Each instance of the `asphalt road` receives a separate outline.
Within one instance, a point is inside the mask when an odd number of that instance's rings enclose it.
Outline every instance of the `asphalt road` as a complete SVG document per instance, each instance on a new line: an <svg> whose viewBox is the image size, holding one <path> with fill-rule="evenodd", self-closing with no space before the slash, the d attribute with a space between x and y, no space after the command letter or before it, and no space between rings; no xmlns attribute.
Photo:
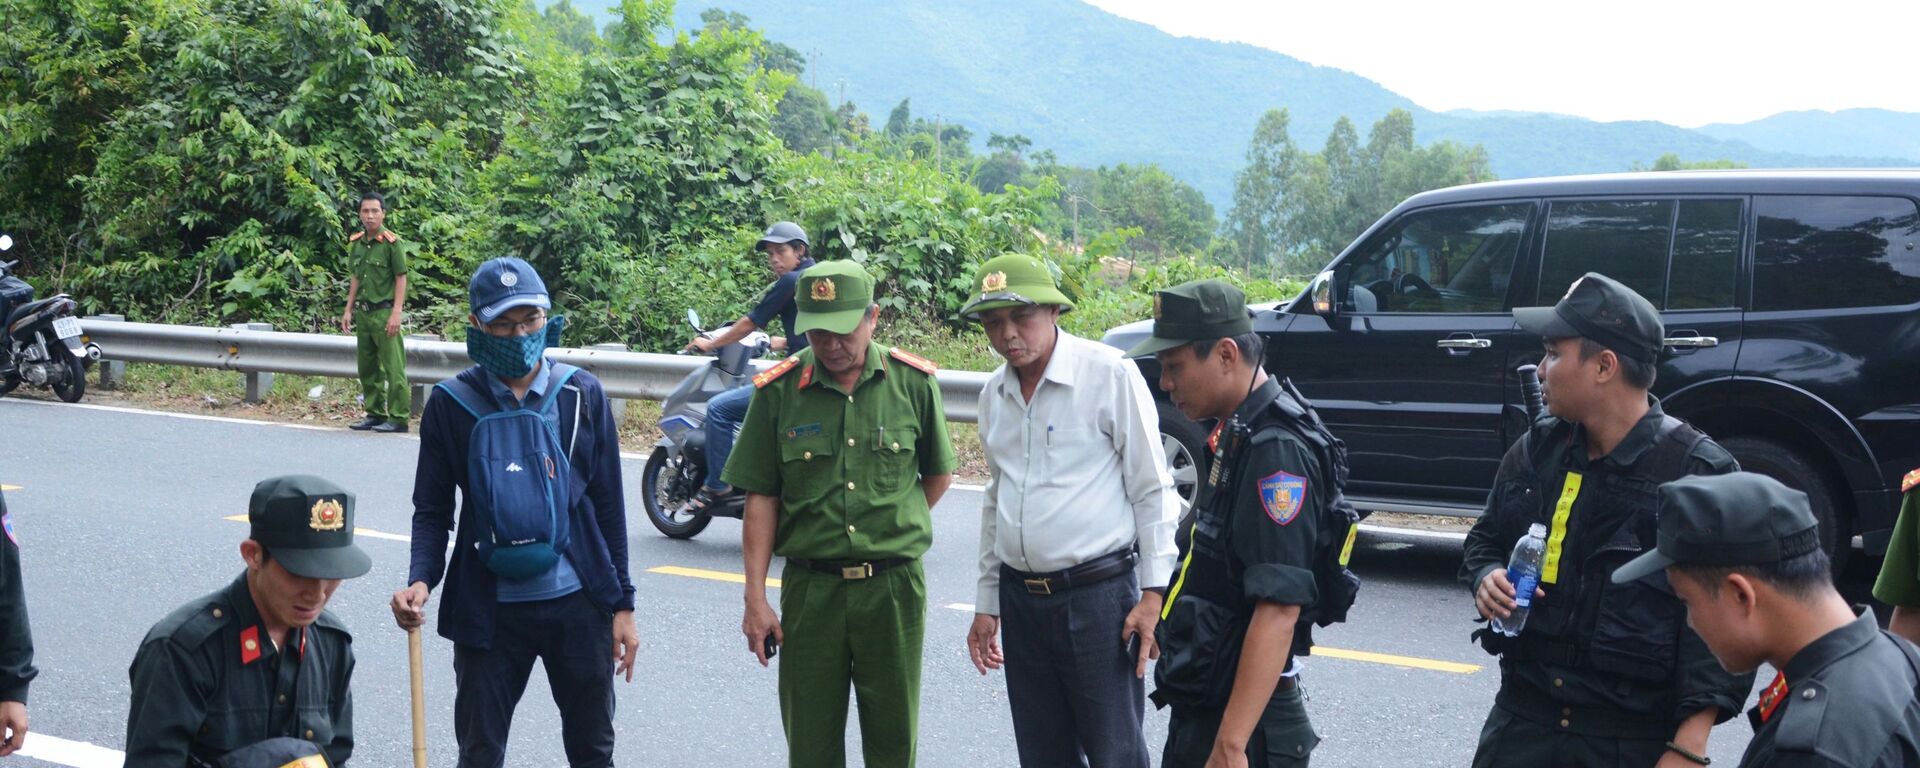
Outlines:
<svg viewBox="0 0 1920 768"><path fill-rule="evenodd" d="M402 538L410 531L410 492L418 442L405 437L0 399L0 476L22 545L40 677L31 690L29 756L6 761L21 766L118 765L109 758L89 761L85 744L116 751L123 745L128 692L127 665L147 628L179 603L222 587L243 568L237 546L247 529L227 516L244 515L252 484L269 475L300 472L328 477L358 493L358 526ZM1322 649L1306 663L1307 706L1323 741L1312 761L1319 766L1466 766L1499 679L1487 656L1470 643L1472 601L1452 580L1460 557L1457 539L1368 530L1361 538L1353 566L1366 582L1350 622L1315 633ZM739 574L739 524L721 519L692 542L658 536L639 511L640 459L626 462L630 549L642 640L636 681L618 684L618 763L627 766L777 766L784 756L774 672L754 664L740 635L741 589L735 582L652 571L664 567ZM935 543L926 560L931 602L921 710L921 765L938 768L1016 765L1003 680L977 675L965 657L964 636L970 621L980 492L960 486L935 509ZM356 750L352 765L385 767L411 764L406 640L385 605L407 575L407 544L370 535L361 544L376 560L373 572L340 588L329 607L355 631ZM544 676L537 668L511 734L509 765L563 766L555 711ZM430 633L426 645L430 763L453 766L451 646ZM1710 756L1726 765L1736 762L1751 733L1742 717L1716 729ZM1165 712L1146 715L1150 744L1164 743Z"/></svg>

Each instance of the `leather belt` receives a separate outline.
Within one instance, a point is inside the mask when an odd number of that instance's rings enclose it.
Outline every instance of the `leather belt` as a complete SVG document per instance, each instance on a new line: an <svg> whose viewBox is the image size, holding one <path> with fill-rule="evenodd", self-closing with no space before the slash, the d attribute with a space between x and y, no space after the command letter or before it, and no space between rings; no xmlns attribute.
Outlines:
<svg viewBox="0 0 1920 768"><path fill-rule="evenodd" d="M360 311L368 311L378 309L392 308L393 304L393 300L385 300L387 301L375 302L356 301L356 308Z"/></svg>
<svg viewBox="0 0 1920 768"><path fill-rule="evenodd" d="M1132 549L1125 549L1101 556L1064 570L1046 573L1032 573L1022 571L1003 565L1002 578L1017 580L1030 594L1042 596L1056 594L1078 587L1097 583L1131 572L1138 557Z"/></svg>
<svg viewBox="0 0 1920 768"><path fill-rule="evenodd" d="M913 558L891 558L868 561L835 561L788 558L787 563L817 572L837 576L846 580L862 580L873 577L889 569L913 562Z"/></svg>

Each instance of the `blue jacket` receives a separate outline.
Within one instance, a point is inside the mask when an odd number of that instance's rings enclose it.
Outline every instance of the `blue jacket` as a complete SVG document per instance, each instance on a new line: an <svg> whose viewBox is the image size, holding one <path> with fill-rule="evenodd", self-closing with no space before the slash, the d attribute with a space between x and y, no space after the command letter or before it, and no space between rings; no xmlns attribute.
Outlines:
<svg viewBox="0 0 1920 768"><path fill-rule="evenodd" d="M477 555L476 527L467 486L468 443L476 419L449 397L437 395L428 399L421 422L421 446L415 480L409 585L419 580L434 590L445 576L438 614L438 633L456 643L484 649L491 646L497 600L497 579ZM565 553L580 578L584 592L596 606L611 613L634 609L634 590L629 576L625 511L618 439L608 400L598 379L581 370L562 389L557 407L561 445L572 445L573 465L571 536ZM476 366L457 375L478 389L491 392L495 380ZM455 533L450 565L447 560L448 534ZM454 504L456 487L461 491L456 530Z"/></svg>

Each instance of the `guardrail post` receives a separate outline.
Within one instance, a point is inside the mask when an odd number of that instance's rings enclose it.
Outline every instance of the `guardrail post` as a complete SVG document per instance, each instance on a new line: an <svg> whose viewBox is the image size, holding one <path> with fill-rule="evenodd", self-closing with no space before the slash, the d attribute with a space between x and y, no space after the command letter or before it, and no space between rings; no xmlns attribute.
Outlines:
<svg viewBox="0 0 1920 768"><path fill-rule="evenodd" d="M98 370L98 388L104 391L111 391L123 388L125 384L126 362L119 360L109 359L104 358L97 362ZM89 321L125 322L124 316L116 314L102 314L86 317Z"/></svg>
<svg viewBox="0 0 1920 768"><path fill-rule="evenodd" d="M609 402L613 423L617 426L623 423L626 400L617 398L609 398ZM623 343L603 343L589 346L588 349L622 352L629 351L629 346Z"/></svg>
<svg viewBox="0 0 1920 768"><path fill-rule="evenodd" d="M416 420L422 416L431 385L414 383L410 385L410 416ZM409 342L420 342L439 341L439 337L431 334L409 334L404 338Z"/></svg>
<svg viewBox="0 0 1920 768"><path fill-rule="evenodd" d="M243 401L249 404L261 404L272 389L274 374L270 372L259 371L244 373L245 391ZM272 325L268 323L250 322L230 325L234 330L259 331L273 331Z"/></svg>

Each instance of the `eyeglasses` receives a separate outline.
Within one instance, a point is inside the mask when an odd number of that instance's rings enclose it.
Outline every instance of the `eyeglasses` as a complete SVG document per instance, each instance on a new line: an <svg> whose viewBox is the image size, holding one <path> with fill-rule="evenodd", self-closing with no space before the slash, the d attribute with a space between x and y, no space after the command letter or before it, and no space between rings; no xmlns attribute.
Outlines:
<svg viewBox="0 0 1920 768"><path fill-rule="evenodd" d="M515 321L502 318L490 323L485 324L484 328L489 335L499 337L527 335L544 327L547 317L545 313L541 312L519 321Z"/></svg>

